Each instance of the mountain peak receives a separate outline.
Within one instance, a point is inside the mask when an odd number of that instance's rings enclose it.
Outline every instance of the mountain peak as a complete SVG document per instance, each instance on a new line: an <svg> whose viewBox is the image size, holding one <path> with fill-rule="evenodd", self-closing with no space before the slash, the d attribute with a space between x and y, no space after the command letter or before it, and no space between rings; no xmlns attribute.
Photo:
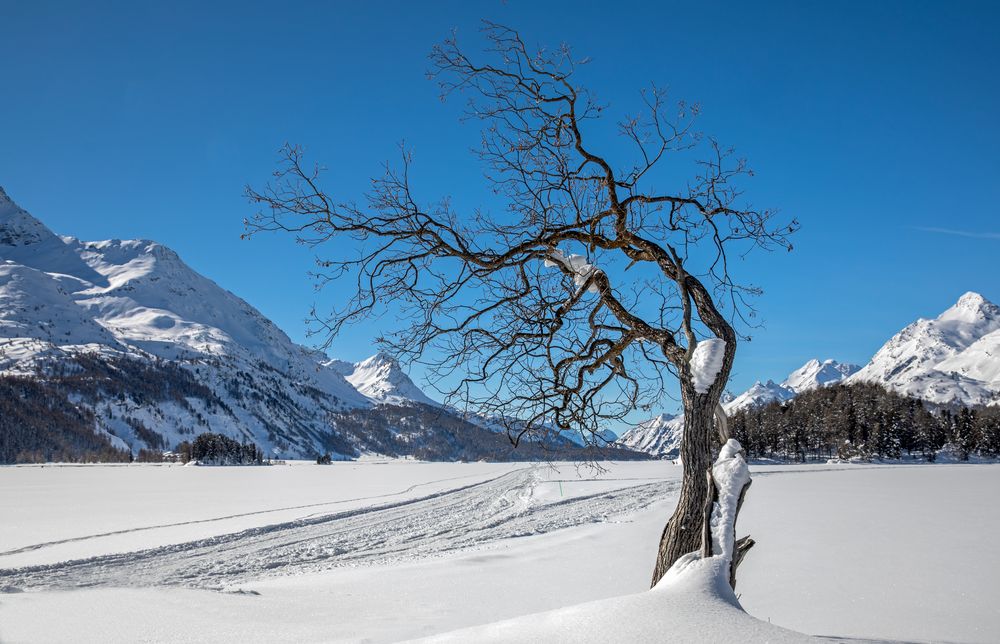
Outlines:
<svg viewBox="0 0 1000 644"><path fill-rule="evenodd" d="M348 382L364 395L376 401L398 405L413 402L432 405L439 405L418 388L408 376L394 357L380 350L378 353L349 367L331 365L335 369L339 368Z"/></svg>
<svg viewBox="0 0 1000 644"><path fill-rule="evenodd" d="M962 295L957 302L955 306L973 307L977 308L988 302L981 294L971 291L969 291Z"/></svg>
<svg viewBox="0 0 1000 644"><path fill-rule="evenodd" d="M400 366L398 361L390 354L381 350L375 354L355 364L357 368L372 367L379 365L384 365L389 368L399 368Z"/></svg>
<svg viewBox="0 0 1000 644"><path fill-rule="evenodd" d="M955 304L940 315L938 320L957 320L972 321L976 320L1000 318L1000 308L978 293L970 291L962 295Z"/></svg>
<svg viewBox="0 0 1000 644"><path fill-rule="evenodd" d="M808 390L833 384L841 381L859 370L857 365L842 363L832 359L821 360L814 358L805 363L802 367L794 371L781 383L782 387L790 390L797 394Z"/></svg>
<svg viewBox="0 0 1000 644"><path fill-rule="evenodd" d="M54 233L50 230L40 221L21 208L0 187L0 246L17 247L22 247L40 243L49 240L57 239Z"/></svg>

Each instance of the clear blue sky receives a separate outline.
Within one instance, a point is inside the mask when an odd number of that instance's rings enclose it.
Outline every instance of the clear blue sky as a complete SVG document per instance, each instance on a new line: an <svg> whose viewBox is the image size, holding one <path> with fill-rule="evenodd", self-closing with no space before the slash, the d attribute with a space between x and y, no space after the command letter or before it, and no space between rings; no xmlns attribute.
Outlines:
<svg viewBox="0 0 1000 644"><path fill-rule="evenodd" d="M284 141L299 142L329 167L328 188L355 197L404 138L417 157L417 184L427 197L451 195L463 206L476 200L480 171L467 151L476 139L474 127L457 123L457 104L442 104L426 75L428 50L453 29L474 41L481 17L515 26L531 44L569 43L593 60L582 78L615 108L630 109L640 88L652 80L704 108L700 127L748 156L757 176L747 188L755 204L779 208L803 223L792 254L759 255L738 267L739 275L766 288L758 303L765 326L740 348L732 389L739 392L760 377L778 379L813 356L864 363L890 335L918 316L936 315L969 289L1000 301L1000 37L1000 4L952 2L648 2L369 2L281 3L23 2L0 0L0 186L57 232L88 239L149 237L172 247L193 267L244 298L304 342L304 319L312 302L328 305L344 294L334 287L317 296L305 275L312 255L282 236L241 241L242 219L253 211L242 196L243 184L264 182ZM350 330L330 351L338 357L357 360L370 354L377 324Z"/></svg>

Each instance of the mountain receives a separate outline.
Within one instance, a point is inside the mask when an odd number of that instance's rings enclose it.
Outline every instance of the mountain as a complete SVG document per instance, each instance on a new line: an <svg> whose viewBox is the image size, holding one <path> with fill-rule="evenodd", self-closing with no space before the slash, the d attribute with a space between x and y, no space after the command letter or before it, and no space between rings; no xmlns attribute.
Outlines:
<svg viewBox="0 0 1000 644"><path fill-rule="evenodd" d="M782 402L790 400L802 392L840 382L860 369L857 365L842 363L829 359L821 362L815 358L794 371L783 381L779 384L770 379L763 383L757 381L754 385L731 401L722 405L728 413L751 407L761 406L775 401Z"/></svg>
<svg viewBox="0 0 1000 644"><path fill-rule="evenodd" d="M337 360L328 361L324 364L341 375L358 391L375 402L397 405L416 403L436 406L440 404L427 396L420 388L416 386L394 358L381 352L361 362L353 363Z"/></svg>
<svg viewBox="0 0 1000 644"><path fill-rule="evenodd" d="M664 413L637 425L626 432L620 437L617 444L629 449L660 457L675 457L679 451L683 428L684 416Z"/></svg>
<svg viewBox="0 0 1000 644"><path fill-rule="evenodd" d="M747 390L738 396L730 403L723 405L727 412L735 411L743 408L759 406L775 401L783 402L789 400L795 396L796 392L782 384L778 384L769 379L764 383L758 381Z"/></svg>
<svg viewBox="0 0 1000 644"><path fill-rule="evenodd" d="M151 366L166 362L183 367L183 371L153 370L144 373L144 379L171 378L155 386L162 399L148 400L138 382L115 382L113 392L93 392L89 399L80 401L94 412L96 425L115 448L170 447L203 431L217 431L266 446L272 455L301 457L347 445L332 435L326 420L331 413L370 407L373 403L337 373L318 364L314 352L301 347L246 302L191 269L172 250L148 240L86 242L57 236L0 190L0 373L8 375L40 375L64 385L67 367L96 376L109 366L122 372L126 360ZM164 392L190 385L177 379L192 380L205 388L202 397L175 398Z"/></svg>
<svg viewBox="0 0 1000 644"><path fill-rule="evenodd" d="M790 374L780 385L786 389L798 394L813 389L833 384L841 381L859 371L860 367L853 364L842 363L829 359L822 362L814 358Z"/></svg>
<svg viewBox="0 0 1000 644"><path fill-rule="evenodd" d="M968 292L961 296L955 304L933 319L919 319L889 339L864 367L835 362L812 360L793 372L779 384L771 380L756 383L748 390L723 406L728 413L777 401L786 401L805 391L839 382L873 382L937 406L961 405L968 406L1000 404L1000 308L978 293ZM659 417L639 424L624 434L618 443L659 456L673 456L676 452L683 427L683 417Z"/></svg>
<svg viewBox="0 0 1000 644"><path fill-rule="evenodd" d="M513 452L506 437L464 420L426 396L391 357L379 354L353 365L298 345L250 304L190 268L174 251L151 240L115 240L88 242L57 235L0 191L0 462L124 457L141 449L164 450L209 431L260 445L270 457L311 458L326 451L345 459L365 453L441 460L474 459L589 458L570 443L528 445ZM620 449L600 451L607 458L636 457Z"/></svg>
<svg viewBox="0 0 1000 644"><path fill-rule="evenodd" d="M832 360L821 361L814 359L794 371L779 385L770 379L763 383L759 381L738 396L724 395L722 402L724 410L730 414L742 409L759 406L775 401L784 402L805 391L839 382L860 369L855 365L845 364ZM684 415L662 414L637 425L622 435L617 444L635 450L662 457L675 457L679 451L684 424Z"/></svg>
<svg viewBox="0 0 1000 644"><path fill-rule="evenodd" d="M865 381L879 383L900 393L916 397L937 405L990 405L1000 403L1000 308L977 293L967 292L954 305L933 319L918 319L887 341L864 368L850 378L849 382Z"/></svg>

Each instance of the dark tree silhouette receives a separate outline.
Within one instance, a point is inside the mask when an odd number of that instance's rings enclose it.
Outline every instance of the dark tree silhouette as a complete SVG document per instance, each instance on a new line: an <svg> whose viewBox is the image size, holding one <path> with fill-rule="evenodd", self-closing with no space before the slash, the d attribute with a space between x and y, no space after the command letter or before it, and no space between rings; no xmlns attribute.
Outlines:
<svg viewBox="0 0 1000 644"><path fill-rule="evenodd" d="M686 423L681 453L685 468L679 503L664 532L653 578L654 584L679 556L699 549L707 490L705 473L713 461L714 420L739 338L733 325L745 319L756 288L737 284L730 272L730 254L786 247L796 222L776 224L772 212L744 204L738 183L752 172L732 151L693 131L697 107L669 102L666 92L655 86L641 93L642 115L622 119L616 126L626 145L599 145L604 106L574 79L580 63L565 46L553 51L529 49L514 30L487 22L483 31L489 44L482 61L470 57L453 36L431 51L431 73L446 95L461 93L469 97L467 116L483 124L480 157L497 212L457 213L446 200L426 204L410 184L411 155L404 150L401 163L373 181L363 204L329 195L320 185L320 168L306 164L301 147L287 146L274 180L263 189L247 188L248 197L263 209L246 222L247 236L264 231L288 231L310 246L336 240L333 257L319 262L318 285L355 279L351 302L329 315L312 314L329 339L345 325L377 315L389 301L400 318L399 331L379 340L397 358L427 364L433 381L445 389L450 402L501 420L515 444L527 433L561 431L598 436L599 431L636 410L660 404L670 375L678 378ZM710 338L719 350L718 374L708 387L697 382L697 346ZM678 176L679 166L690 161L691 174Z"/></svg>

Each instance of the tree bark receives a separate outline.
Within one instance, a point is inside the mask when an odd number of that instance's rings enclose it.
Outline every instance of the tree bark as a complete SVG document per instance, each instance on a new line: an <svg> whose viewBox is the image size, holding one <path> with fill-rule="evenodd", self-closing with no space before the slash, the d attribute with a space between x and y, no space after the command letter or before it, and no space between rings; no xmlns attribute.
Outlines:
<svg viewBox="0 0 1000 644"><path fill-rule="evenodd" d="M715 468L711 465L705 469L703 503L701 511L700 536L700 547L696 550L703 560L714 556L722 556L728 559L729 569L728 580L731 587L735 590L736 584L736 571L747 553L756 544L750 536L736 538L736 527L738 516L744 502L746 493L752 482L750 478L734 477L731 473L726 476L723 485L733 486L737 481L743 481L740 489L735 507L731 509L731 514L724 508L719 508L717 501L723 496L728 499L732 498L733 489L722 490L715 476ZM671 524L680 512L676 511L668 524L661 541L661 549L657 561L657 567L653 580L654 586L673 563L666 560L670 553L664 549L669 547L675 537L671 530ZM736 454L724 456L722 450L715 466L725 464L728 468L733 463L746 472L745 454L741 448ZM695 469L685 469L685 480L696 478ZM713 525L713 518L727 522L731 521L731 525ZM725 423L724 418L720 420L720 435L725 435ZM739 459L739 462L730 462L724 459ZM721 530L721 534L713 534L713 530Z"/></svg>
<svg viewBox="0 0 1000 644"><path fill-rule="evenodd" d="M684 405L685 423L680 452L683 468L681 489L677 505L662 534L652 578L651 587L655 585L678 558L688 553L699 551L702 545L702 530L704 510L709 492L705 479L705 473L712 465L714 422L718 395L713 398L712 393L699 395L690 387L682 387L682 398Z"/></svg>

